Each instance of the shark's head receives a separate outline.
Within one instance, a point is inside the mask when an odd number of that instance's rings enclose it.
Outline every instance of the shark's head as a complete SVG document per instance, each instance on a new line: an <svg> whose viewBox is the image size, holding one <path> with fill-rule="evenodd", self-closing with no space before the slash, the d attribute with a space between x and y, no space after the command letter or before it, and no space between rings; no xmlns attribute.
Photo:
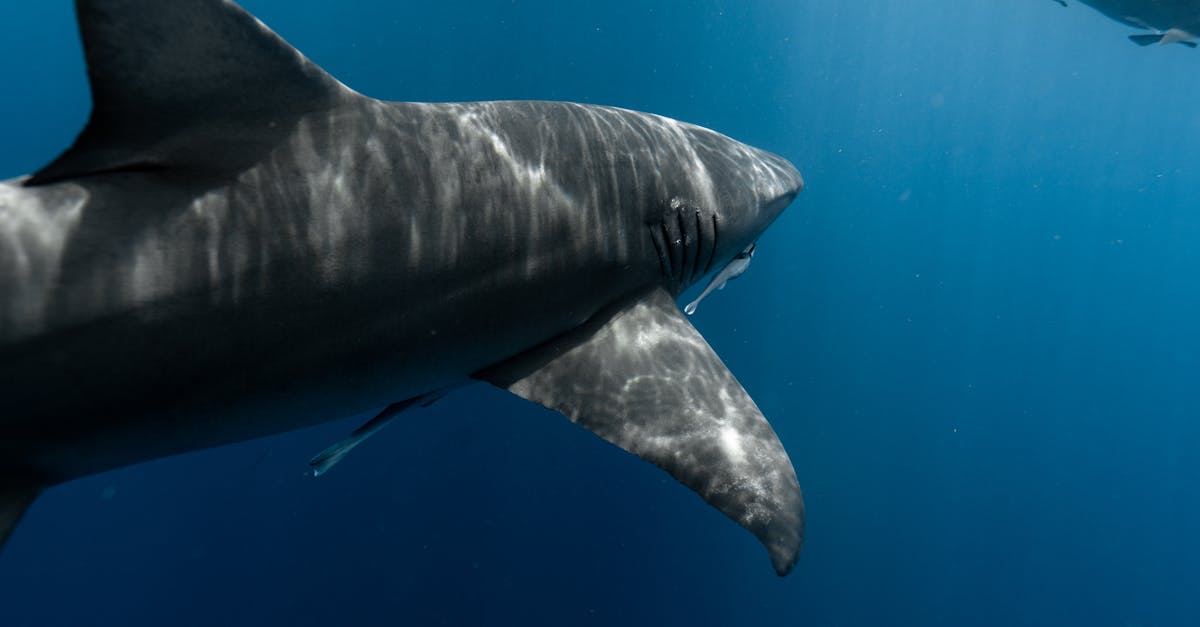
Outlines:
<svg viewBox="0 0 1200 627"><path fill-rule="evenodd" d="M722 161L711 167L721 176L714 176L718 198L718 226L721 230L716 245L715 259L722 261L731 260L749 249L760 236L792 202L803 188L803 180L798 170L787 160L775 154L739 143L740 164ZM720 168L728 168L724 173Z"/></svg>
<svg viewBox="0 0 1200 627"><path fill-rule="evenodd" d="M687 189L669 199L661 218L652 220L651 231L666 281L679 293L710 273L722 269L732 260L747 250L794 199L803 187L802 176L790 162L779 156L747 145L706 129L689 125L683 130L688 140L688 153L680 160L686 171Z"/></svg>

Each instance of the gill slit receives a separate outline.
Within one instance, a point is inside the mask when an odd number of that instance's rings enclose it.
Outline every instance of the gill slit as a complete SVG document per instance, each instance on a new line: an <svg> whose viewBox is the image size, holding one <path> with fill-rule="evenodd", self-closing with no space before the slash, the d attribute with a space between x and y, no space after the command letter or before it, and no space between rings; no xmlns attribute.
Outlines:
<svg viewBox="0 0 1200 627"><path fill-rule="evenodd" d="M696 241L694 258L689 279L689 284L694 282L701 276L699 272L701 265L701 256L703 252L705 240L703 231L701 211L697 208L694 212L695 230L695 235Z"/></svg>
<svg viewBox="0 0 1200 627"><path fill-rule="evenodd" d="M686 221L684 215L685 211L676 211L676 219L678 227L680 240L679 250L680 262L676 279L681 285L685 282L688 275L689 265L689 246L695 238L689 236Z"/></svg>
<svg viewBox="0 0 1200 627"><path fill-rule="evenodd" d="M658 256L660 267L660 271L663 276L669 276L670 266L670 261L665 246L666 245L663 231L650 224L648 227L654 247Z"/></svg>
<svg viewBox="0 0 1200 627"><path fill-rule="evenodd" d="M707 264L703 274L707 275L711 271L718 248L719 239L718 218L715 212L711 217L713 233L711 250Z"/></svg>
<svg viewBox="0 0 1200 627"><path fill-rule="evenodd" d="M661 228L662 236L664 240L667 257L667 277L673 279L675 275L675 269L677 265L675 252L676 248L668 225L665 220L661 224Z"/></svg>

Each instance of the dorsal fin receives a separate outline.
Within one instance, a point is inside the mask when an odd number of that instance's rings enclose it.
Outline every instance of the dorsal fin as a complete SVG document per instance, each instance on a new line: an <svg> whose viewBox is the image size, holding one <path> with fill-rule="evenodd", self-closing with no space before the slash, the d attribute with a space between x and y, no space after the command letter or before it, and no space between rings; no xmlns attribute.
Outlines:
<svg viewBox="0 0 1200 627"><path fill-rule="evenodd" d="M260 147L281 131L265 136L261 129L288 127L305 113L326 108L349 91L235 3L227 0L76 0L76 7L93 99L93 109L87 126L66 153L34 175L26 184L34 185L105 172L179 167L220 168L237 167L224 159Z"/></svg>

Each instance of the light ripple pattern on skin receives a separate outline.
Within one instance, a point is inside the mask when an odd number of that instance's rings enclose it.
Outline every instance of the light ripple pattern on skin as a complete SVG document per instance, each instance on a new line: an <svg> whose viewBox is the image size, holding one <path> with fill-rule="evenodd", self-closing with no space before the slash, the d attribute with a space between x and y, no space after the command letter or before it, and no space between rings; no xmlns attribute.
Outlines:
<svg viewBox="0 0 1200 627"><path fill-rule="evenodd" d="M8 327L13 338L40 332L52 290L58 282L63 250L72 232L79 222L88 199L87 191L76 185L66 185L54 190L32 191L22 187L23 178L0 183L0 294L8 295L0 305L0 328Z"/></svg>

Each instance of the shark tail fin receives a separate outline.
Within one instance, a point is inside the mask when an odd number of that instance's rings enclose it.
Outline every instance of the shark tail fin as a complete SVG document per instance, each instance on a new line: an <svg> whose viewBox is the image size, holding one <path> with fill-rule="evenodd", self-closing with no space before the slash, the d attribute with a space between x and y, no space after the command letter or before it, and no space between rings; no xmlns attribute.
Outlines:
<svg viewBox="0 0 1200 627"><path fill-rule="evenodd" d="M349 91L243 9L228 0L76 0L76 10L94 103L88 124L71 148L28 180L25 185L39 185L77 177L114 172L163 170L177 167L224 171L250 163L241 155L257 155L270 146L304 113L324 109Z"/></svg>
<svg viewBox="0 0 1200 627"><path fill-rule="evenodd" d="M0 483L0 548L1 550L25 512L42 490L34 484L24 483L16 483L10 484Z"/></svg>
<svg viewBox="0 0 1200 627"><path fill-rule="evenodd" d="M711 348L677 308L672 297L660 288L593 318L591 322L561 337L474 376L557 412L609 442L662 468L721 512L754 534L765 547L778 575L786 575L797 561L803 539L804 507L795 472L783 446L757 406Z"/></svg>

